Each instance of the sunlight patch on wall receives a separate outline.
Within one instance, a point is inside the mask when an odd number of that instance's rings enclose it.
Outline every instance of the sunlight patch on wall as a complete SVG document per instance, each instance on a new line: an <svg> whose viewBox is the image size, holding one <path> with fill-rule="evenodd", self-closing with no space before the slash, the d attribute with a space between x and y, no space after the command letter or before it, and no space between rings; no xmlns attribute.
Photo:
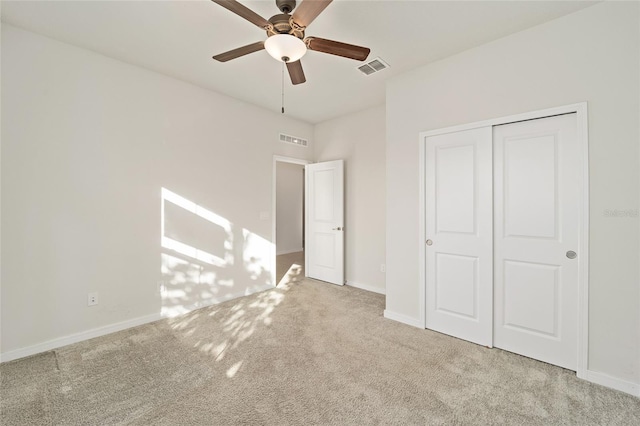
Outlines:
<svg viewBox="0 0 640 426"><path fill-rule="evenodd" d="M161 294L162 302L161 313L162 317L173 317L184 314L196 308L210 304L220 289L216 285L216 274L212 271L207 271L203 266L162 252L161 270L164 284Z"/></svg>
<svg viewBox="0 0 640 426"><path fill-rule="evenodd" d="M271 260L274 254L274 246L272 242L255 234L243 228L242 233L245 246L243 252L243 260L245 267L250 279L255 281L266 276L270 276Z"/></svg>
<svg viewBox="0 0 640 426"><path fill-rule="evenodd" d="M232 242L231 223L226 219L167 189L162 187L161 232L161 244L163 248L167 249L212 265L221 267L234 260L227 257L232 255L230 249ZM215 228L210 226L215 224Z"/></svg>
<svg viewBox="0 0 640 426"><path fill-rule="evenodd" d="M245 295L249 295L273 285L271 269L275 248L272 242L244 228L235 225L225 218L165 188L161 188L161 271L162 279L159 283L159 290L162 303L161 312L162 317L175 317L199 308L215 304Z"/></svg>

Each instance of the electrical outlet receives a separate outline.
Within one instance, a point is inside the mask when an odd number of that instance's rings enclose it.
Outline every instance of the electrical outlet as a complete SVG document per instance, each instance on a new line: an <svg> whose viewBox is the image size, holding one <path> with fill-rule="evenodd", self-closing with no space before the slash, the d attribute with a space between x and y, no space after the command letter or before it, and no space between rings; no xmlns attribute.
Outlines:
<svg viewBox="0 0 640 426"><path fill-rule="evenodd" d="M96 292L92 293L89 293L88 296L88 306L93 306L98 304L98 293Z"/></svg>
<svg viewBox="0 0 640 426"><path fill-rule="evenodd" d="M386 271L386 266L383 262L383 264L380 264L380 271L381 273L385 273Z"/></svg>

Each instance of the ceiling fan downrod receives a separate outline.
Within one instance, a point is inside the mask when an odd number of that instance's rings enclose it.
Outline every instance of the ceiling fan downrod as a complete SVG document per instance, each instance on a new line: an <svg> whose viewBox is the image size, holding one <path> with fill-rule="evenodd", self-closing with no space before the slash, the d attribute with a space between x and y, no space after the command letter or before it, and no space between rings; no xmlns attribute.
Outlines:
<svg viewBox="0 0 640 426"><path fill-rule="evenodd" d="M289 14L292 12L296 5L296 0L276 0L276 5L281 12L285 14Z"/></svg>

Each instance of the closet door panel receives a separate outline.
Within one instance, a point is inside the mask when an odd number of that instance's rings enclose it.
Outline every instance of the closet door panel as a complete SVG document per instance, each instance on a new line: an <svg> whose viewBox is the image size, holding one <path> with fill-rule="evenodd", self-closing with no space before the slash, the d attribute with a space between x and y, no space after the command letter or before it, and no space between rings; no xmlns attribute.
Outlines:
<svg viewBox="0 0 640 426"><path fill-rule="evenodd" d="M581 199L580 194L580 154L576 131L576 117L574 113L494 127L494 232L494 304L495 308L494 331L494 346L573 370L577 369L577 338L579 259L573 256L579 245Z"/></svg>
<svg viewBox="0 0 640 426"><path fill-rule="evenodd" d="M426 236L426 327L456 337L487 346L492 346L492 176L491 165L492 159L491 128L487 127L426 138L425 185Z"/></svg>

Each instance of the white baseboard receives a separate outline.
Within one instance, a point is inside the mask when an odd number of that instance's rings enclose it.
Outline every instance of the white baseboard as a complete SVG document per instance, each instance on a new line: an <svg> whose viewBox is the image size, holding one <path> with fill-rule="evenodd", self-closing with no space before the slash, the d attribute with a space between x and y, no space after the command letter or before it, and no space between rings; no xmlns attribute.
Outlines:
<svg viewBox="0 0 640 426"><path fill-rule="evenodd" d="M160 313L153 314L132 319L96 328L51 340L27 347L10 351L0 354L0 362L6 362L48 351L68 345L113 333L156 321L173 315L164 315ZM249 289L236 293L213 299L209 302L205 303L200 303L185 307L178 315L181 315L192 311L198 309L217 304L233 299L273 288L273 285L265 285L249 290Z"/></svg>
<svg viewBox="0 0 640 426"><path fill-rule="evenodd" d="M382 289L378 287L372 286L366 284L362 284L354 281L348 281L347 280L346 285L368 291L384 295L385 293L386 295L385 289Z"/></svg>
<svg viewBox="0 0 640 426"><path fill-rule="evenodd" d="M6 362L44 352L64 346L109 334L148 323L156 321L161 319L161 315L157 313L92 329L82 332L51 340L27 347L18 349L0 354L0 362Z"/></svg>
<svg viewBox="0 0 640 426"><path fill-rule="evenodd" d="M275 252L277 256L287 254L301 252L303 251L303 248L301 247L297 248L291 249L286 249L279 251Z"/></svg>
<svg viewBox="0 0 640 426"><path fill-rule="evenodd" d="M587 370L584 379L590 382L627 393L640 398L640 384L613 377L604 373L590 370Z"/></svg>
<svg viewBox="0 0 640 426"><path fill-rule="evenodd" d="M388 310L384 310L384 316L385 318L400 322L405 324L419 328L424 330L424 324L420 320L415 318L409 317L405 315L393 312Z"/></svg>

